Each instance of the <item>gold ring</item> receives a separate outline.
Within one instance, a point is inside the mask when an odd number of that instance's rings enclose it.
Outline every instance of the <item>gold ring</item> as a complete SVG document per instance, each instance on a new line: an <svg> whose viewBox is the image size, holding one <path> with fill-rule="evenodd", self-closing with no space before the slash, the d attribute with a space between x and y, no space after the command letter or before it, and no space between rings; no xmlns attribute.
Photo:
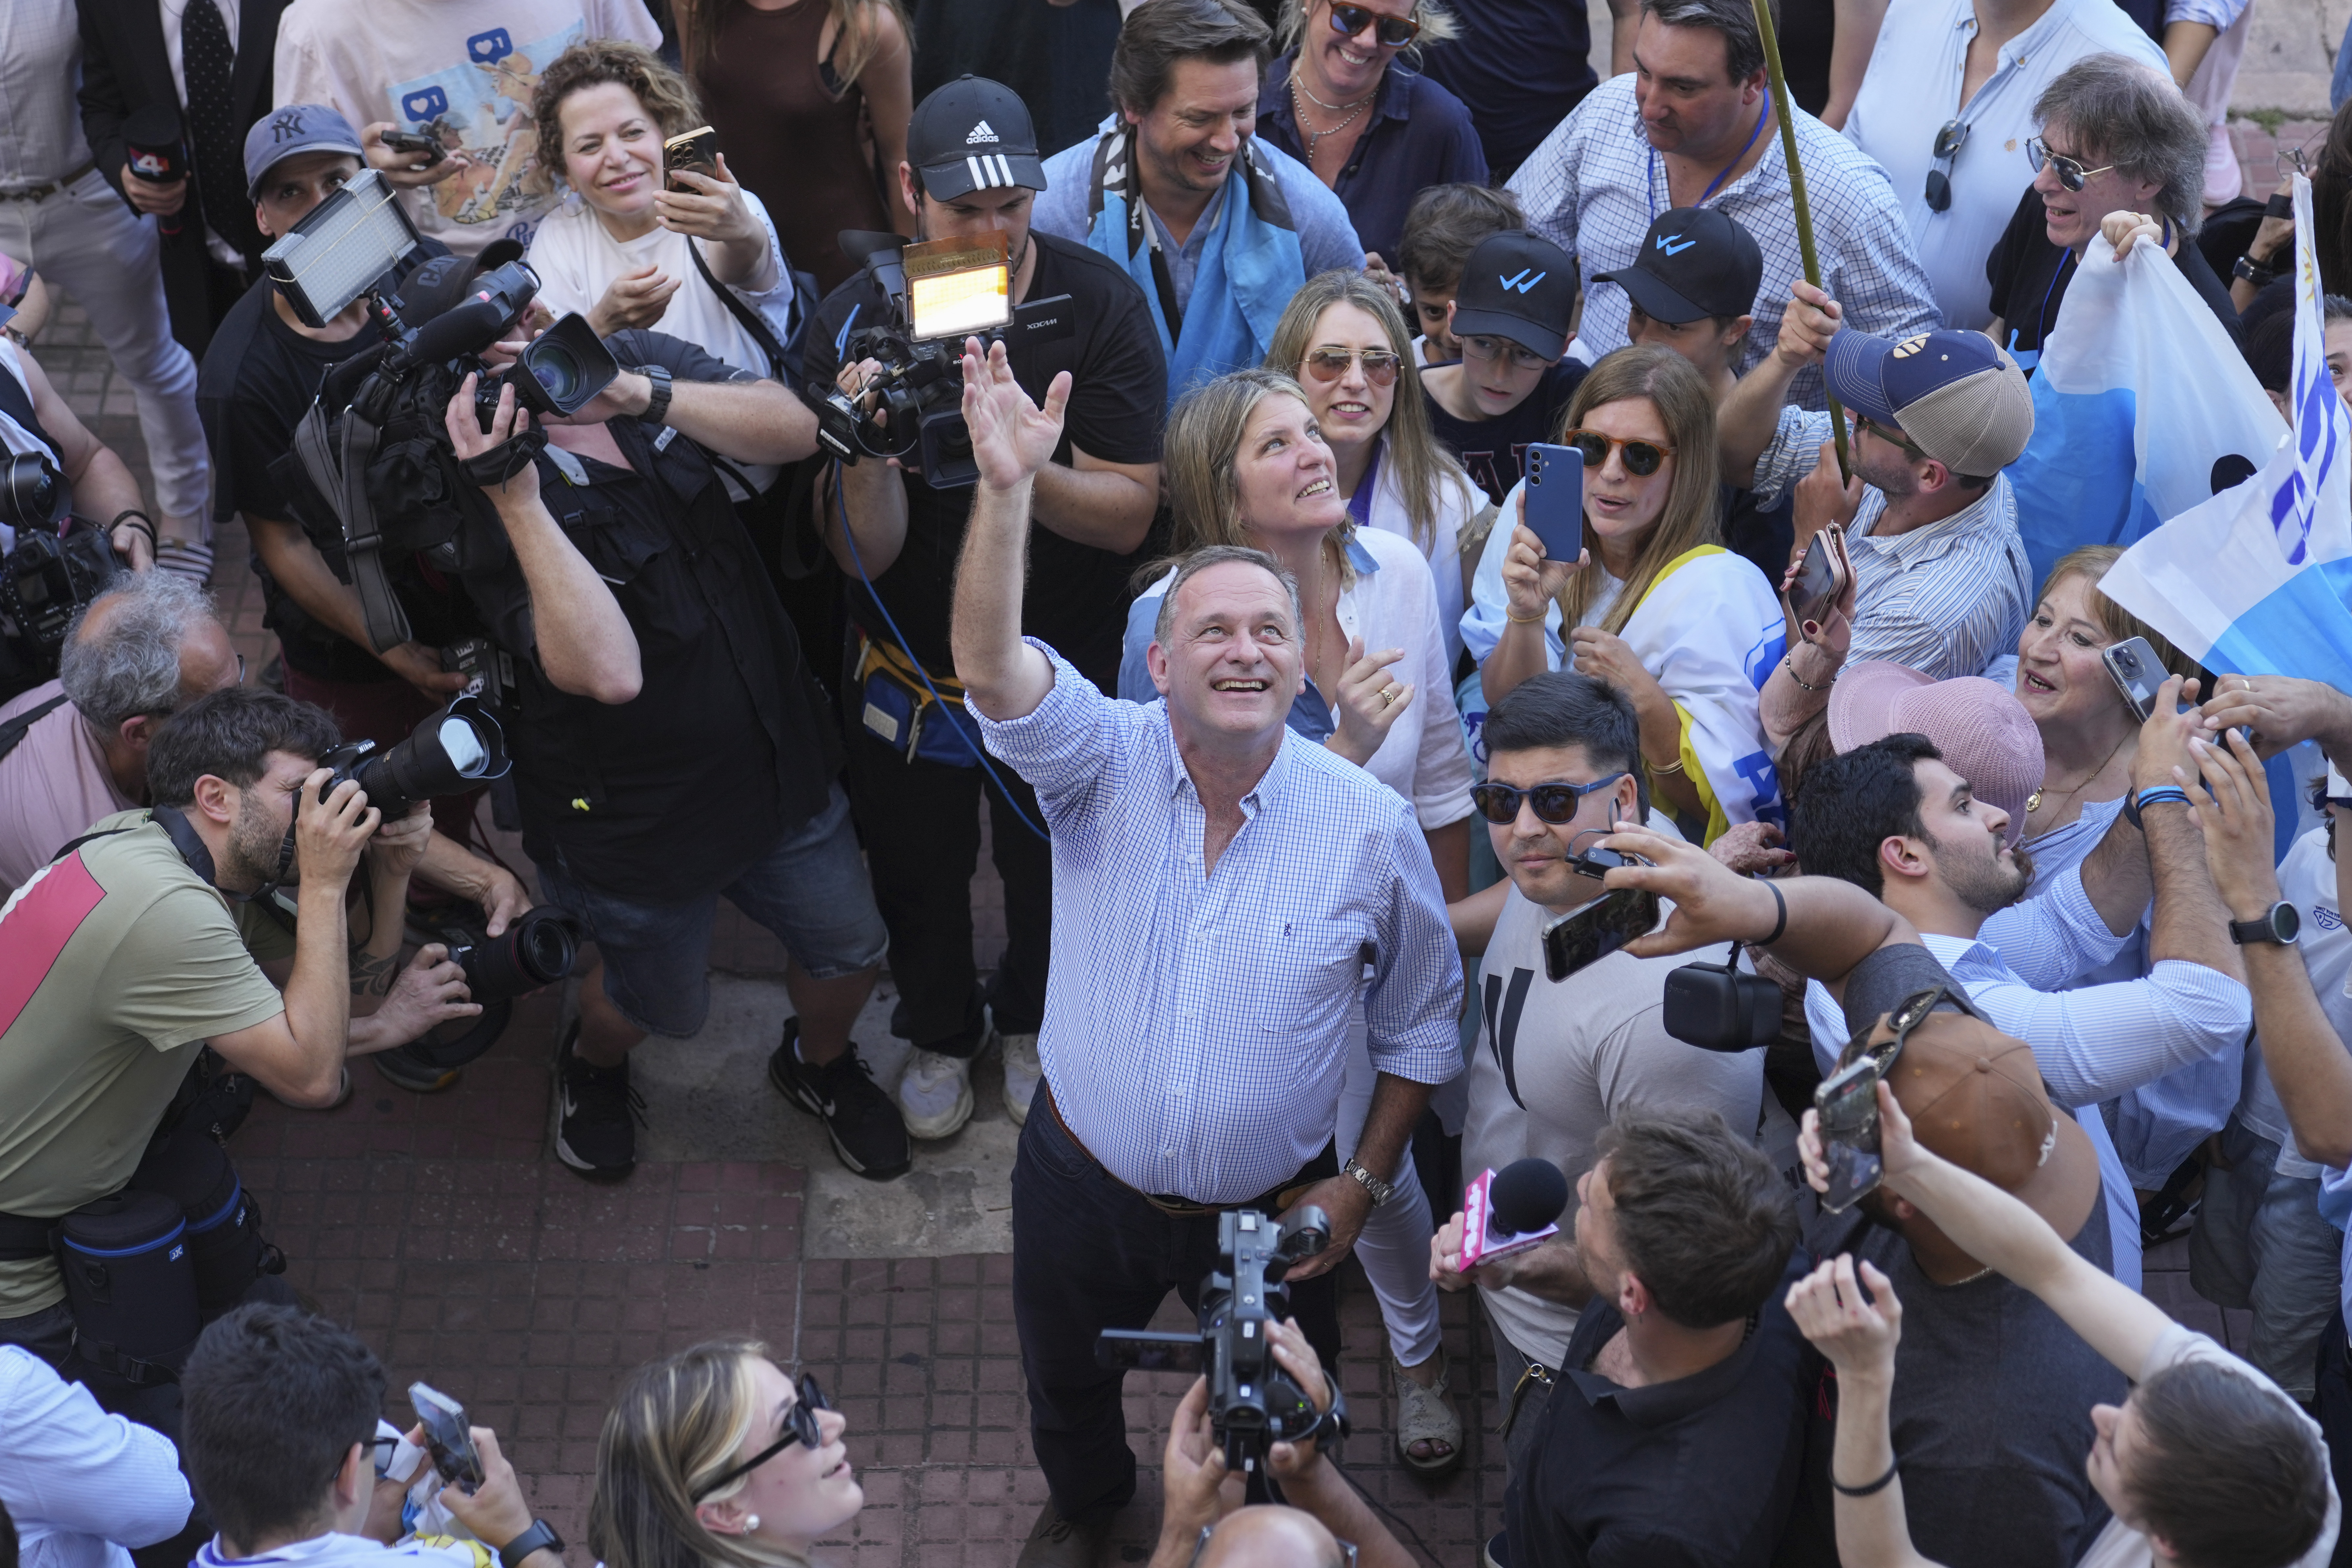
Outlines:
<svg viewBox="0 0 2352 1568"><path fill-rule="evenodd" d="M1392 685L1383 689L1381 695L1383 708L1393 702L1396 688Z"/></svg>

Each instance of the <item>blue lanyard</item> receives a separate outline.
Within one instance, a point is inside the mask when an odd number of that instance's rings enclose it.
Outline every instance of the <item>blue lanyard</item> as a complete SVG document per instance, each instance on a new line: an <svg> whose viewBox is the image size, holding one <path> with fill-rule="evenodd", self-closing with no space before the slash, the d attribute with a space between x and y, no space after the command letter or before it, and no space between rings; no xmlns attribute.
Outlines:
<svg viewBox="0 0 2352 1568"><path fill-rule="evenodd" d="M1763 96L1762 110L1748 139L1738 154L1722 169L1693 205L1701 207L1710 199L1732 171L1747 155L1774 114L1769 87ZM1658 211L1656 206L1657 152L1653 146L1648 148L1649 174L1647 187L1651 216L1654 220Z"/></svg>
<svg viewBox="0 0 2352 1568"><path fill-rule="evenodd" d="M1358 526L1370 526L1369 515L1374 492L1379 480L1381 448L1377 437L1365 470L1349 501L1347 509L1351 519Z"/></svg>

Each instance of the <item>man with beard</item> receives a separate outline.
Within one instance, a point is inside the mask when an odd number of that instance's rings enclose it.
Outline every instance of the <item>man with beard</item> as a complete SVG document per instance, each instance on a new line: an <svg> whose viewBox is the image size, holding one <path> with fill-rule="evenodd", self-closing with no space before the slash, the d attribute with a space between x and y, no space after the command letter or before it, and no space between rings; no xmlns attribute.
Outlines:
<svg viewBox="0 0 2352 1568"><path fill-rule="evenodd" d="M1925 733L1895 732L1818 763L1807 773L1790 823L1790 844L1806 873L1836 877L1865 889L1907 920L1990 1023L2032 1047L2053 1102L2074 1110L2100 1157L2114 1242L2110 1270L2136 1289L2140 1281L2137 1206L2097 1104L2240 1044L2252 1017L2242 966L2206 866L2200 839L2171 769L2189 765L2193 716L2174 713L2181 681L2168 681L2142 733L2126 811L2145 837L2153 893L2148 974L2135 980L2056 991L2074 975L2053 953L2074 949L2094 967L2120 945L2084 877L2063 879L2024 910L2011 911L2032 879L2031 859L2004 842L2010 814L1982 800ZM1825 997L1807 1010L1820 1046L1845 1036Z"/></svg>
<svg viewBox="0 0 2352 1568"><path fill-rule="evenodd" d="M342 1076L351 1002L345 896L363 848L377 838L373 878L404 887L429 826L421 813L405 820L406 831L376 838L381 816L352 781L322 792L331 774L315 763L340 737L324 711L271 692L230 687L189 704L158 732L147 756L152 808L110 816L30 879L0 911L0 1343L18 1344L92 1386L103 1404L137 1393L82 1364L60 1272L45 1242L48 1221L124 1188L204 1044L281 1100L308 1108L332 1103ZM271 882L293 890L298 908L294 963L281 994L249 955L230 900L247 901Z"/></svg>

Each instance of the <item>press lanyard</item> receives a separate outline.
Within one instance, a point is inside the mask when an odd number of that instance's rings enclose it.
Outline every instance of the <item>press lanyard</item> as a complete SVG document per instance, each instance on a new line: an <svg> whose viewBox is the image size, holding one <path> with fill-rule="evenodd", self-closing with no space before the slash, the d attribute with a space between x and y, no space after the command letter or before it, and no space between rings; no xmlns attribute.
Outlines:
<svg viewBox="0 0 2352 1568"><path fill-rule="evenodd" d="M1762 110L1748 139L1738 154L1722 169L1692 205L1703 206L1752 148L1766 124L1774 115L1769 88L1763 95ZM1652 217L1656 217L1657 153L1654 146L1648 149L1650 174L1647 192Z"/></svg>

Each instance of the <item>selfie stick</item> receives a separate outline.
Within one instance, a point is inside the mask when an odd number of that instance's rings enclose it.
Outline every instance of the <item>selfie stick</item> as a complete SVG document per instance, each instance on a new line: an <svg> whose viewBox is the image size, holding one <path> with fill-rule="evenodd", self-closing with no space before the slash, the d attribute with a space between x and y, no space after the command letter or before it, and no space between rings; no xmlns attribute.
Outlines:
<svg viewBox="0 0 2352 1568"><path fill-rule="evenodd" d="M1751 0L1768 68L1771 93L1790 185L1805 280L1818 289L1822 278L1793 124L1792 115L1769 0ZM1825 392L1842 482L1851 482L1852 473L1844 414L1836 398Z"/></svg>

